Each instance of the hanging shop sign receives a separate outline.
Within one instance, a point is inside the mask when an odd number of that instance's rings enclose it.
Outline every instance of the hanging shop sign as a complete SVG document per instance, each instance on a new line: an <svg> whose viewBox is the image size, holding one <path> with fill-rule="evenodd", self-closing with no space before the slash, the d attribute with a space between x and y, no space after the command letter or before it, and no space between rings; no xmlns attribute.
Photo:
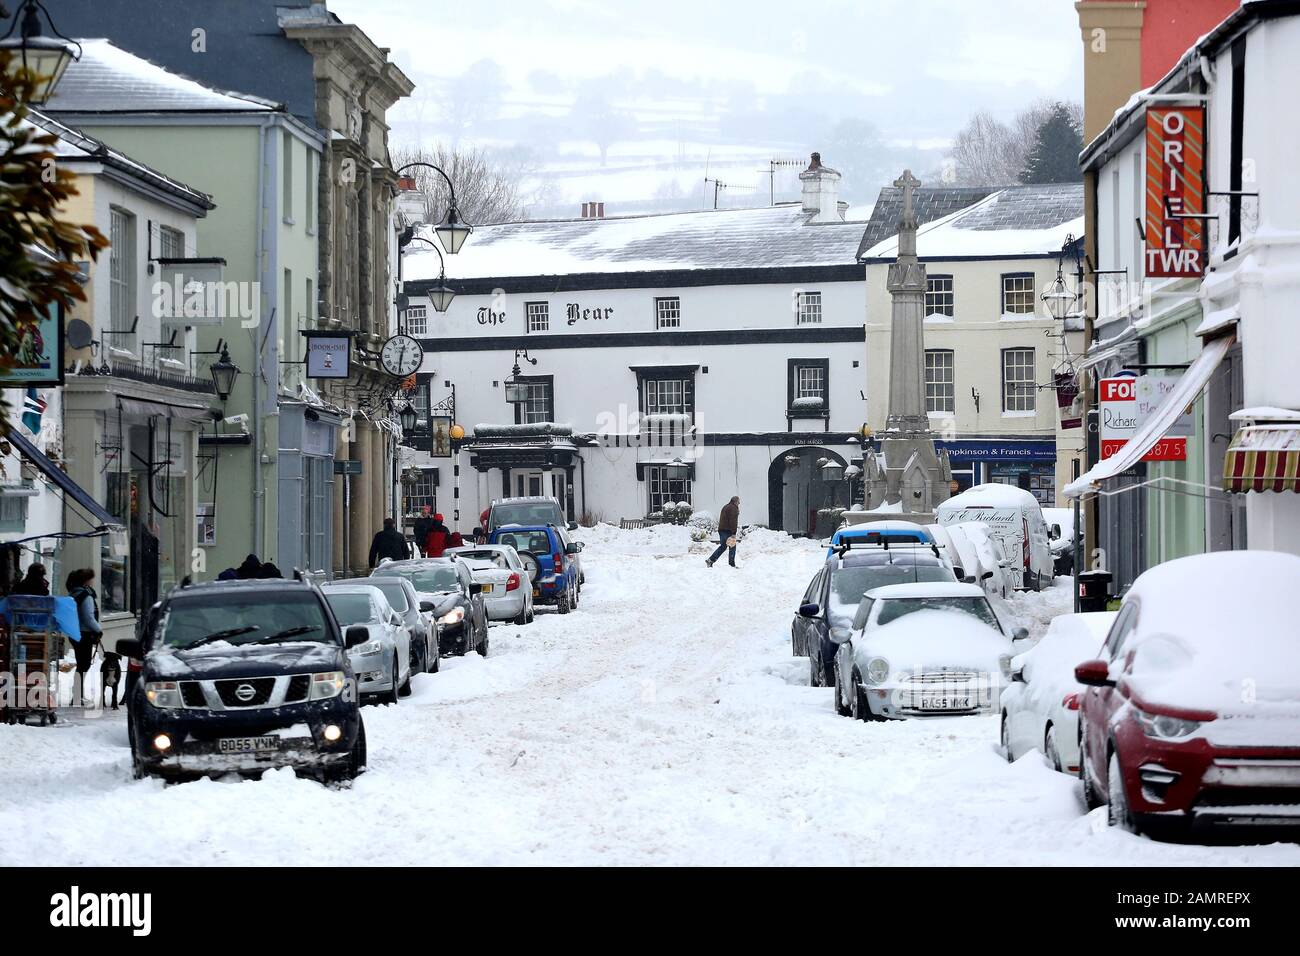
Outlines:
<svg viewBox="0 0 1300 956"><path fill-rule="evenodd" d="M1163 402L1182 376L1165 374L1129 375L1099 380L1100 438L1100 458L1104 460L1116 454ZM1146 461L1185 461L1187 454L1187 438L1191 433L1193 425L1190 414L1183 414L1141 460Z"/></svg>
<svg viewBox="0 0 1300 956"><path fill-rule="evenodd" d="M1205 109L1201 106L1148 107L1146 137L1145 272L1147 277L1198 277L1204 274L1206 253L1205 220L1198 218L1205 213L1204 157Z"/></svg>
<svg viewBox="0 0 1300 956"><path fill-rule="evenodd" d="M0 363L0 387L31 388L63 385L64 367L64 339L61 320L62 310L52 306L36 313L34 318L20 318L13 323L17 346L9 361Z"/></svg>
<svg viewBox="0 0 1300 956"><path fill-rule="evenodd" d="M452 457L451 434L452 420L450 416L442 415L431 415L429 419L430 435L430 453L433 458L448 458Z"/></svg>
<svg viewBox="0 0 1300 956"><path fill-rule="evenodd" d="M306 377L329 379L337 378L344 379L349 377L350 369L351 335L327 332L313 333L304 333L307 340L306 363Z"/></svg>

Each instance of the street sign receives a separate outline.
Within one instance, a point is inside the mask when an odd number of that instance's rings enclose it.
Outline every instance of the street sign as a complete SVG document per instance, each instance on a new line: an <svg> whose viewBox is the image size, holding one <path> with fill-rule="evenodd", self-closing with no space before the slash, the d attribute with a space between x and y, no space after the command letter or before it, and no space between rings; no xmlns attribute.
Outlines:
<svg viewBox="0 0 1300 956"><path fill-rule="evenodd" d="M363 473L362 464L361 460L335 460L333 464L333 470L335 474L346 475L359 475Z"/></svg>
<svg viewBox="0 0 1300 956"><path fill-rule="evenodd" d="M1165 374L1130 375L1099 380L1098 393L1100 413L1100 458L1104 460L1117 453L1162 403L1181 376ZM1190 415L1182 415L1143 457L1142 461L1184 461L1187 454L1186 442L1192 427Z"/></svg>
<svg viewBox="0 0 1300 956"><path fill-rule="evenodd" d="M306 365L306 375L310 378L348 378L350 374L351 333L313 332L303 333L307 340Z"/></svg>
<svg viewBox="0 0 1300 956"><path fill-rule="evenodd" d="M1206 253L1206 220L1202 219L1205 209L1204 157L1205 111L1203 106L1154 106L1147 109L1145 208L1145 276L1150 277L1199 277L1204 273Z"/></svg>

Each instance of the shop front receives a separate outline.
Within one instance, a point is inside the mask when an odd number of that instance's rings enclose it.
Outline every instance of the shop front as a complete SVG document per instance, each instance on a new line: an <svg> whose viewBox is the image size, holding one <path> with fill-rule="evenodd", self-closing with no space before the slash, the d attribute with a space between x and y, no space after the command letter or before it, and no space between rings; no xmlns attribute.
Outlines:
<svg viewBox="0 0 1300 956"><path fill-rule="evenodd" d="M1032 492L1044 508L1055 505L1057 445L1054 436L1046 436L1041 439L1025 440L973 439L936 441L936 447L947 451L951 467L955 494L981 483L999 483L1012 485Z"/></svg>

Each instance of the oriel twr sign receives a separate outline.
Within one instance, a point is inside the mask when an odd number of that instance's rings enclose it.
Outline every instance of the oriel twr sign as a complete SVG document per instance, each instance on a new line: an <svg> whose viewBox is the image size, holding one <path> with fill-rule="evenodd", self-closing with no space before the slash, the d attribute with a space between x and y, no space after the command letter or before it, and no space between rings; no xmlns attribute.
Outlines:
<svg viewBox="0 0 1300 956"><path fill-rule="evenodd" d="M1148 277L1198 277L1204 274L1206 251L1205 220L1198 218L1205 212L1204 159L1205 109L1201 106L1171 106L1148 108L1146 137L1145 272Z"/></svg>

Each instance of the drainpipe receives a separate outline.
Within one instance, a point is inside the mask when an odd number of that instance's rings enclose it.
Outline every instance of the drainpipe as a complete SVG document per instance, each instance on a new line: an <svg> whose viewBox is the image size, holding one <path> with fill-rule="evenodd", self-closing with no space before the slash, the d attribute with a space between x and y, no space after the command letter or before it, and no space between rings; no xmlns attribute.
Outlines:
<svg viewBox="0 0 1300 956"><path fill-rule="evenodd" d="M262 400L263 354L265 340L262 334L262 324L270 319L259 296L257 303L259 318L258 326L253 330L254 358L255 365L252 378L253 418L253 478L252 552L265 560L266 556L263 546L265 494L263 484L262 458L263 454ZM267 211L266 207L267 187L266 175L267 165L268 133L274 122L274 116L267 116L258 126L258 194L255 256L261 289L267 289L266 245Z"/></svg>

